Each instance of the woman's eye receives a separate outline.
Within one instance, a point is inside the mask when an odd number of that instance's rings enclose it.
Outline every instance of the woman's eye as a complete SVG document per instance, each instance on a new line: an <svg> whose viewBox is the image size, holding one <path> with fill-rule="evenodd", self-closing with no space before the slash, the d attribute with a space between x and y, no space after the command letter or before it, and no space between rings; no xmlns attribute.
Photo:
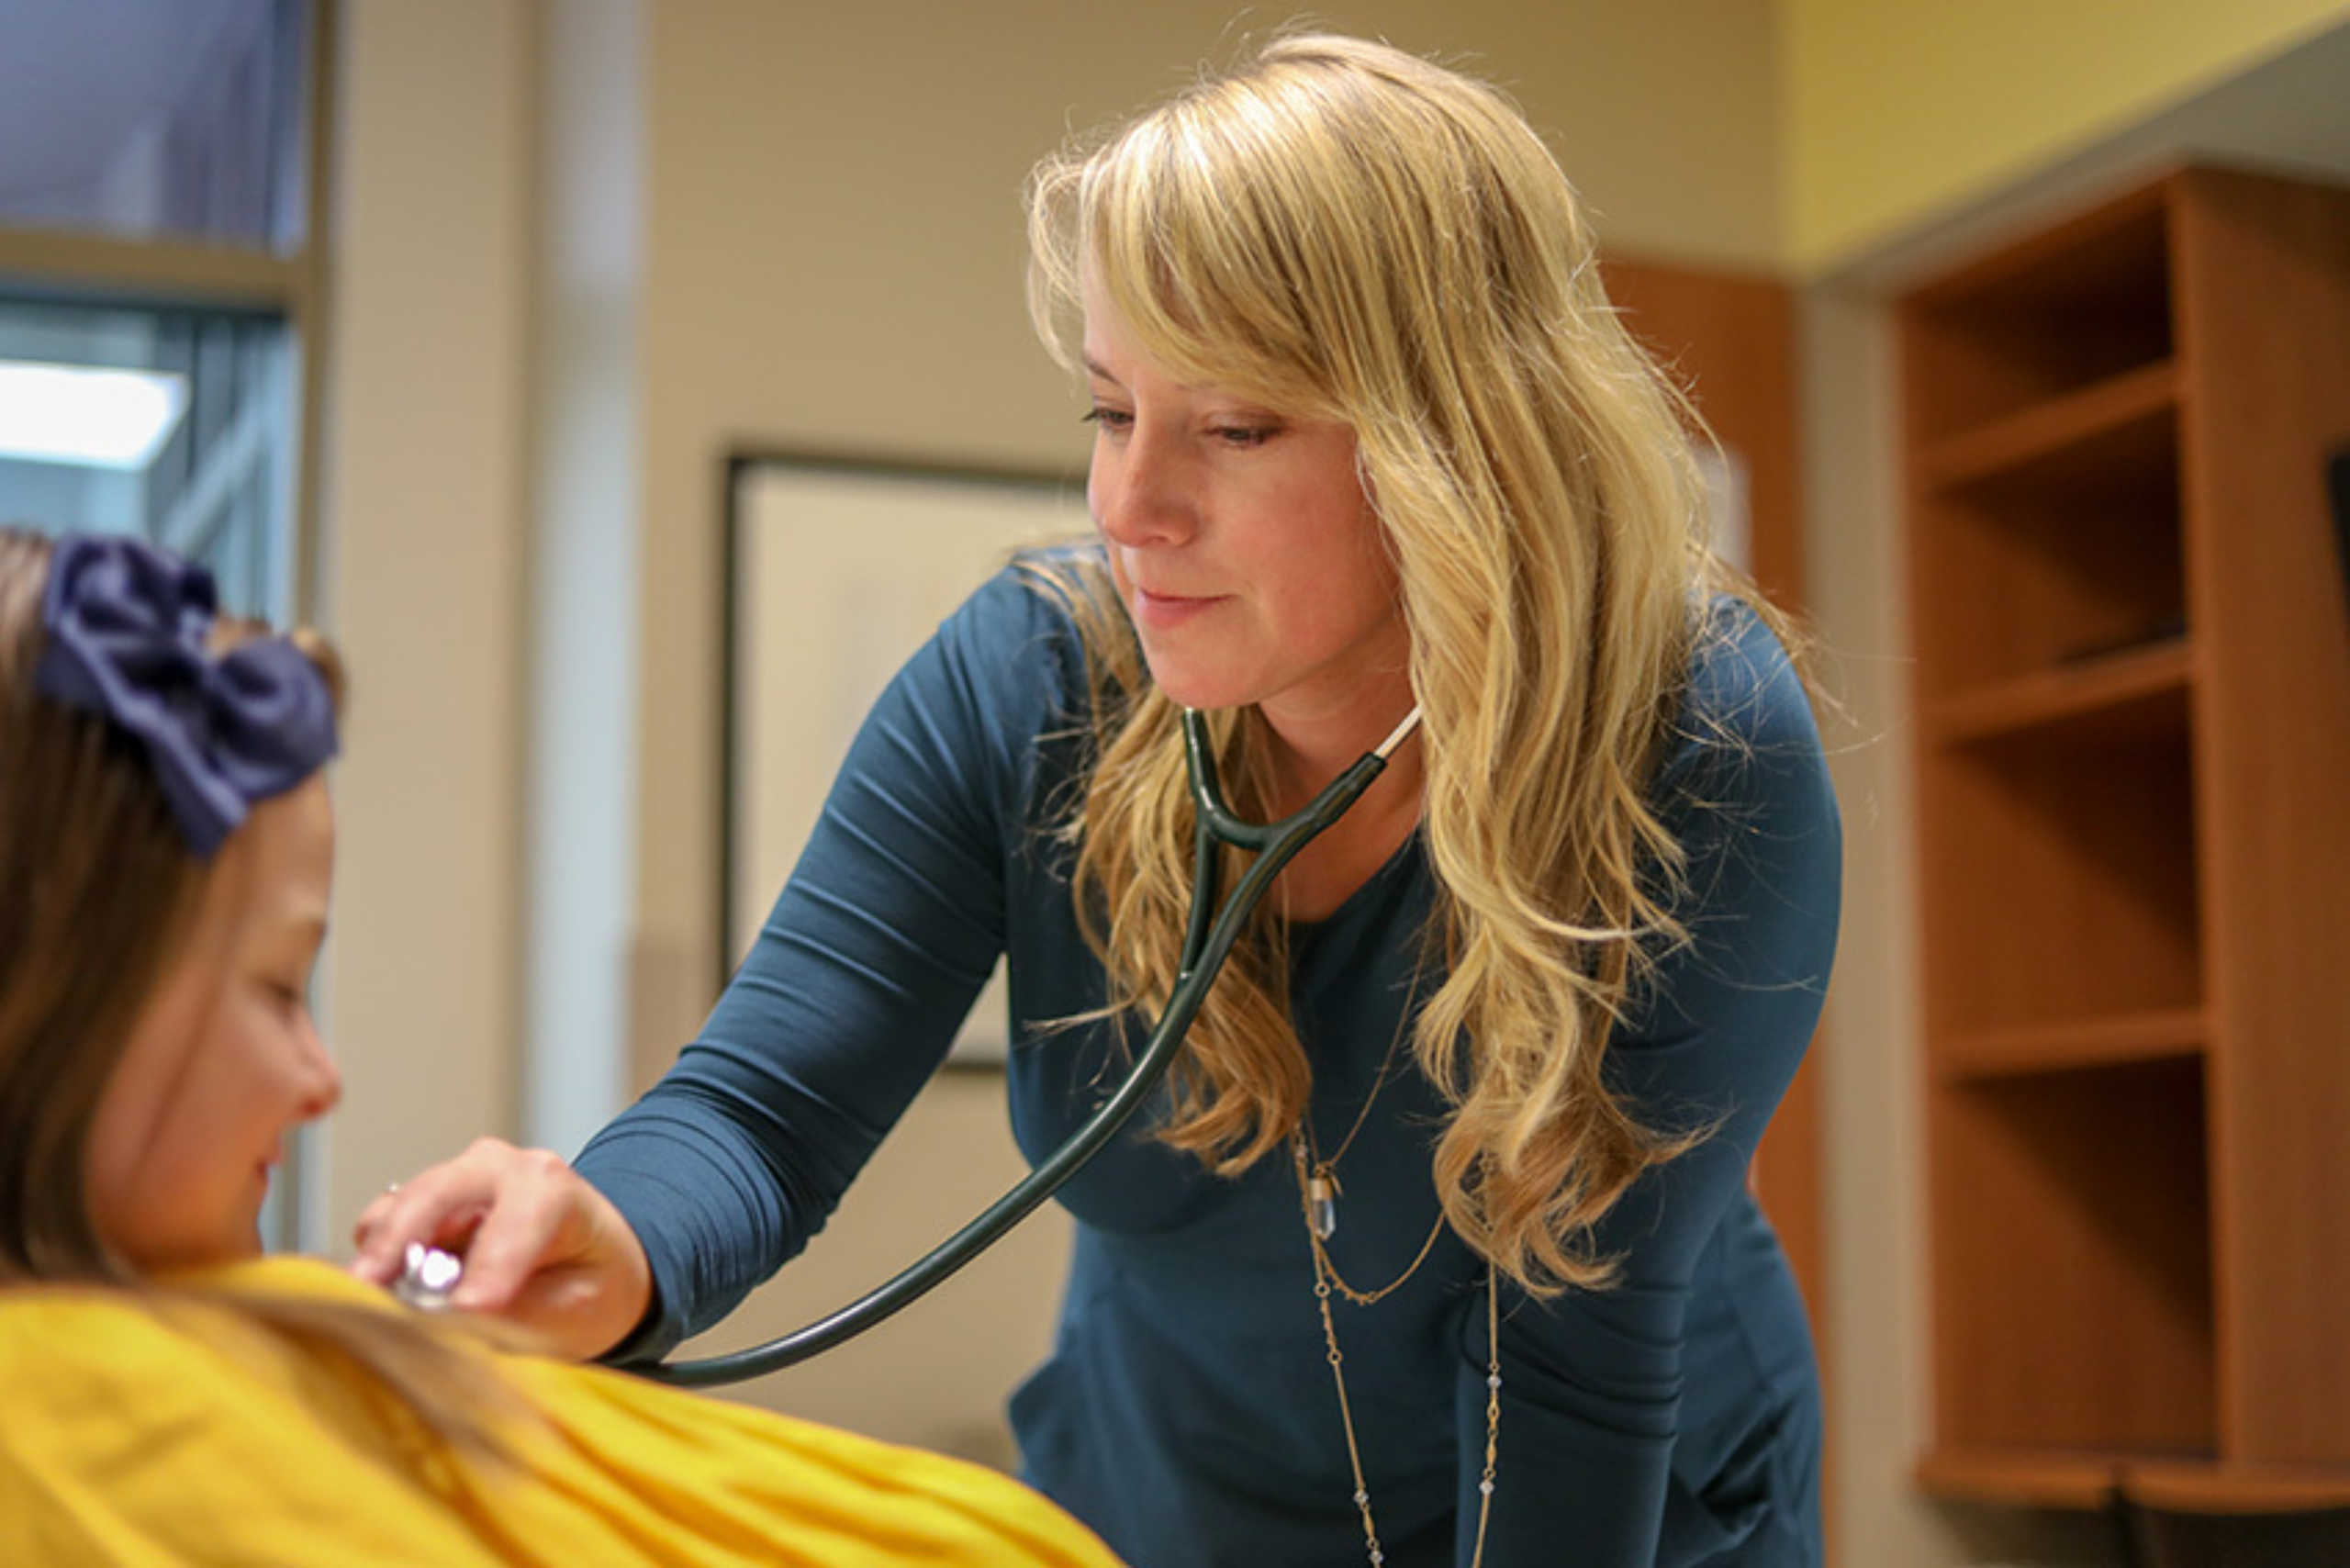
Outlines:
<svg viewBox="0 0 2350 1568"><path fill-rule="evenodd" d="M1276 432L1275 427L1266 426L1223 426L1215 428L1214 436L1226 445L1243 449L1251 449L1264 445Z"/></svg>
<svg viewBox="0 0 2350 1568"><path fill-rule="evenodd" d="M1098 429L1113 433L1122 433L1131 427L1134 416L1125 410L1097 405L1083 416L1084 422L1095 425Z"/></svg>

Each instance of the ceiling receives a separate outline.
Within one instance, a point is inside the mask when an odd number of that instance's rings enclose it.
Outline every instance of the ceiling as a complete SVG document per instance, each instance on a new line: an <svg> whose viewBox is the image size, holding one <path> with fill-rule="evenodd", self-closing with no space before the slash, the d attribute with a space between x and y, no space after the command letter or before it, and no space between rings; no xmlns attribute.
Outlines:
<svg viewBox="0 0 2350 1568"><path fill-rule="evenodd" d="M131 137L179 97L209 62L221 38L266 5L269 0L0 0L0 210L35 210L96 182Z"/></svg>
<svg viewBox="0 0 2350 1568"><path fill-rule="evenodd" d="M0 213L32 218L91 189L143 127L180 98L212 62L223 39L254 24L256 14L280 0L0 0ZM2078 187L2115 178L2116 171L2181 157L2218 157L2350 180L2350 27L2347 20L2266 62L2244 69L1987 197L1980 207L1953 212L1849 266L1850 275L1897 274L1966 233L1988 214L2011 222L2036 202L2054 207L2076 198Z"/></svg>

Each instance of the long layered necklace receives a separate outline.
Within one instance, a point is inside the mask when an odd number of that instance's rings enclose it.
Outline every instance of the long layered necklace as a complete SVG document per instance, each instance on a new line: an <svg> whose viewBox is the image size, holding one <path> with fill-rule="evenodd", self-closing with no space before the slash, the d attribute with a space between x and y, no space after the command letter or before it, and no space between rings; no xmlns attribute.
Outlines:
<svg viewBox="0 0 2350 1568"><path fill-rule="evenodd" d="M1402 1032L1400 1028L1351 1127L1336 1150L1326 1159L1315 1148L1310 1114L1303 1114L1291 1138L1302 1210L1314 1265L1314 1293L1324 1335L1354 1483L1353 1501L1361 1518L1370 1568L1383 1568L1384 1561L1352 1417L1341 1351L1330 1299L1334 1292L1358 1306L1371 1306L1398 1289L1419 1271L1446 1226L1441 1213L1418 1253L1395 1279L1374 1290L1357 1290L1338 1272L1325 1246L1337 1228L1339 1189L1336 1167L1366 1123L1371 1103L1388 1077ZM1486 1432L1472 1568L1480 1568L1495 1481L1500 1411L1497 1280L1490 1260L1485 1271L1488 1338ZM1412 1013L1407 999L1404 1018Z"/></svg>

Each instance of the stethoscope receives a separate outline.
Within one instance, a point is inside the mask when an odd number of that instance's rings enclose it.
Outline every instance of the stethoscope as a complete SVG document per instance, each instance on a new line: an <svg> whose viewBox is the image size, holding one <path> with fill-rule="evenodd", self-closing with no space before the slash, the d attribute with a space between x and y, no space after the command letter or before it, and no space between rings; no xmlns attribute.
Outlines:
<svg viewBox="0 0 2350 1568"><path fill-rule="evenodd" d="M714 1358L634 1368L656 1381L689 1387L726 1384L780 1371L837 1346L883 1321L940 1283L1011 1230L1101 1152L1160 1082L1248 918L1287 863L1355 804L1421 720L1416 706L1383 742L1329 782L1304 809L1275 823L1259 824L1235 816L1225 801L1203 714L1186 709L1181 721L1195 819L1193 887L1178 972L1163 1012L1125 1081L1078 1130L993 1204L894 1278L830 1316L762 1345ZM395 1291L419 1305L443 1303L457 1281L459 1264L451 1255L419 1244L408 1249L408 1271ZM1257 853L1228 899L1218 909L1220 845Z"/></svg>

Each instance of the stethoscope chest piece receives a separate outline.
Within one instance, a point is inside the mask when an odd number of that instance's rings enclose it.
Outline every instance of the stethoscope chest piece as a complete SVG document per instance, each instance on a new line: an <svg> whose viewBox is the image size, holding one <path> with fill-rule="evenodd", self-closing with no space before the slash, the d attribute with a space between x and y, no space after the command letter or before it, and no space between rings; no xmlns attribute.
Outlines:
<svg viewBox="0 0 2350 1568"><path fill-rule="evenodd" d="M409 1306L425 1312L445 1309L463 1275L463 1261L456 1254L414 1240L405 1249L403 1272L390 1288L395 1297Z"/></svg>

